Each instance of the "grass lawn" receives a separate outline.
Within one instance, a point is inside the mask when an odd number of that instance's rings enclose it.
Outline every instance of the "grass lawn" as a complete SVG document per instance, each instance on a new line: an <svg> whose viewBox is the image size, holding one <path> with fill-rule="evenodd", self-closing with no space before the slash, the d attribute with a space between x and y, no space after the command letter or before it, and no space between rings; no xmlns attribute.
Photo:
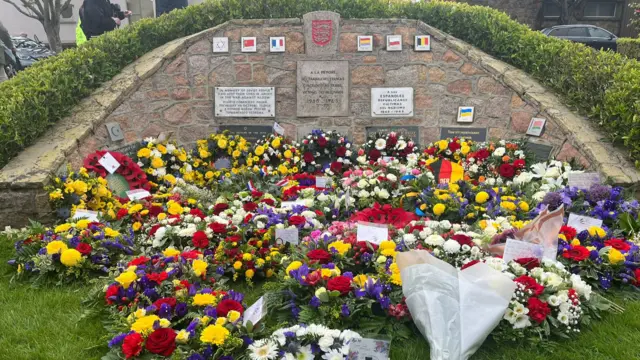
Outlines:
<svg viewBox="0 0 640 360"><path fill-rule="evenodd" d="M88 290L80 285L59 287L51 285L33 289L27 282L9 284L13 270L6 263L13 253L13 245L0 236L0 359L5 360L34 360L99 359L106 351L106 340L100 319L78 320L83 311L80 303ZM616 359L625 360L640 359L640 302L630 302L623 304L627 310L622 314L607 314L603 320L595 323L591 329L586 329L575 339L559 343L552 351L528 346L519 346L515 344L497 344L489 339L472 359L477 360L510 360L514 359L541 360L562 360L579 359L602 360ZM428 359L428 345L421 335L412 340L404 342L394 342L392 349L392 360L417 359ZM256 298L258 294L249 294L248 302Z"/></svg>

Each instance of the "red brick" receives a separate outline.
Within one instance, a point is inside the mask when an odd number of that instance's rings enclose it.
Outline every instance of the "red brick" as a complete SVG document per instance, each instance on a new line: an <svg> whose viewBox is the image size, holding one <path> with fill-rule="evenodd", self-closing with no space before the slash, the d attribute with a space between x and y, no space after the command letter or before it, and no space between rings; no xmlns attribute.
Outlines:
<svg viewBox="0 0 640 360"><path fill-rule="evenodd" d="M464 74L467 75L473 75L485 73L483 71L474 66L470 63L469 62L465 62L459 70Z"/></svg>
<svg viewBox="0 0 640 360"><path fill-rule="evenodd" d="M451 50L447 50L443 56L443 60L446 62L456 62L460 60L460 57Z"/></svg>
<svg viewBox="0 0 640 360"><path fill-rule="evenodd" d="M511 114L511 128L515 131L519 133L526 133L529 126L531 120L534 114L526 112L516 111Z"/></svg>
<svg viewBox="0 0 640 360"><path fill-rule="evenodd" d="M358 34L354 33L341 33L339 39L339 51L343 53L352 53L357 52L357 38Z"/></svg>
<svg viewBox="0 0 640 360"><path fill-rule="evenodd" d="M163 89L161 90L157 90L147 91L146 96L147 99L155 100L160 99L166 99L169 97L169 93L167 89Z"/></svg>
<svg viewBox="0 0 640 360"><path fill-rule="evenodd" d="M376 56L364 56L363 58L363 62L366 63L376 63L377 59Z"/></svg>
<svg viewBox="0 0 640 360"><path fill-rule="evenodd" d="M248 62L262 62L265 60L265 56L263 55L249 55L248 58Z"/></svg>
<svg viewBox="0 0 640 360"><path fill-rule="evenodd" d="M454 94L465 94L467 95L471 93L472 89L472 84L470 80L464 80L460 79L462 80L457 80L452 82L448 84L447 89L448 92Z"/></svg>
<svg viewBox="0 0 640 360"><path fill-rule="evenodd" d="M169 64L167 65L165 69L165 73L168 74L185 73L187 69L187 64L183 55L181 55L174 60Z"/></svg>
<svg viewBox="0 0 640 360"><path fill-rule="evenodd" d="M233 61L236 62L246 62L247 60L247 56L243 55L236 55L233 57Z"/></svg>

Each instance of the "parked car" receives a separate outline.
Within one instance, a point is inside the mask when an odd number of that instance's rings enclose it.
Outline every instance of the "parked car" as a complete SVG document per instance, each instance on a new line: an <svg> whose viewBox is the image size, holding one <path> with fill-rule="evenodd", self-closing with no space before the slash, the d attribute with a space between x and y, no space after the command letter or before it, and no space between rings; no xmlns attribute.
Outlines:
<svg viewBox="0 0 640 360"><path fill-rule="evenodd" d="M29 67L30 66L37 61L55 55L55 52L52 51L35 36L33 40L25 36L15 36L11 39L17 51L17 56L23 68Z"/></svg>
<svg viewBox="0 0 640 360"><path fill-rule="evenodd" d="M617 36L602 28L592 25L578 24L580 25L559 25L541 30L544 35L555 37L576 42L582 43L588 46L598 49L610 49L616 52L617 48Z"/></svg>

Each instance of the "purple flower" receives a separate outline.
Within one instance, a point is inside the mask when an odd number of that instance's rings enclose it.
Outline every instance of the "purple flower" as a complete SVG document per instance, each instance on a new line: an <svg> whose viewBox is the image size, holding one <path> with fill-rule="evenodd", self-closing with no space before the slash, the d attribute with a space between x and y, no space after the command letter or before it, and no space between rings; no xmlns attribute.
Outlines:
<svg viewBox="0 0 640 360"><path fill-rule="evenodd" d="M294 332L288 331L289 332L285 332L284 335L285 337L294 338L296 337L296 334Z"/></svg>
<svg viewBox="0 0 640 360"><path fill-rule="evenodd" d="M221 266L219 266L218 268L217 266L216 273L219 275L224 275L225 271L223 267Z"/></svg>
<svg viewBox="0 0 640 360"><path fill-rule="evenodd" d="M350 312L349 308L347 304L343 304L341 308L341 315L345 317L349 316L350 314Z"/></svg>
<svg viewBox="0 0 640 360"><path fill-rule="evenodd" d="M603 289L608 290L611 286L611 281L613 280L610 274L603 274L599 275L599 281L600 285Z"/></svg>
<svg viewBox="0 0 640 360"><path fill-rule="evenodd" d="M310 300L309 304L311 307L318 308L321 304L321 302L319 298L315 296L312 296L311 300Z"/></svg>
<svg viewBox="0 0 640 360"><path fill-rule="evenodd" d="M205 360L205 357L197 353L195 353L193 354L186 359L188 360Z"/></svg>
<svg viewBox="0 0 640 360"><path fill-rule="evenodd" d="M157 310L156 306L155 305L151 305L145 308L145 312L149 314L155 313Z"/></svg>
<svg viewBox="0 0 640 360"><path fill-rule="evenodd" d="M388 297L384 296L381 296L379 300L379 302L382 308L384 309L388 309L391 303L391 301Z"/></svg>
<svg viewBox="0 0 640 360"><path fill-rule="evenodd" d="M217 312L216 308L211 306L207 306L204 311L204 314L209 317L216 318L217 318Z"/></svg>
<svg viewBox="0 0 640 360"><path fill-rule="evenodd" d="M129 333L121 333L112 338L108 343L108 347L111 348L120 344L128 334Z"/></svg>
<svg viewBox="0 0 640 360"><path fill-rule="evenodd" d="M254 342L252 338L246 335L241 336L241 337L243 340L244 345L247 346L251 345Z"/></svg>
<svg viewBox="0 0 640 360"><path fill-rule="evenodd" d="M548 209L551 211L558 209L563 203L563 200L561 195L557 193L553 192L550 192L545 195L543 199L542 204L548 205Z"/></svg>
<svg viewBox="0 0 640 360"><path fill-rule="evenodd" d="M223 298L225 299L229 299L242 303L244 299L244 294L233 290L229 290L229 291L225 297Z"/></svg>
<svg viewBox="0 0 640 360"><path fill-rule="evenodd" d="M188 310L187 309L187 304L185 303L178 303L175 308L175 312L176 316L181 318L182 317L186 315Z"/></svg>
<svg viewBox="0 0 640 360"><path fill-rule="evenodd" d="M587 197L591 202L596 203L609 199L611 196L611 188L605 185L595 184L590 187L587 193Z"/></svg>

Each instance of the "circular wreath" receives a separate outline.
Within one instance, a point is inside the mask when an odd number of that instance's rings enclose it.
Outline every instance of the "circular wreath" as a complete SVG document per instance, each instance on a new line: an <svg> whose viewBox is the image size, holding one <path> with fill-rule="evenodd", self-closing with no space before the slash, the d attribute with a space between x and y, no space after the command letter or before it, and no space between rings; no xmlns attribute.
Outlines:
<svg viewBox="0 0 640 360"><path fill-rule="evenodd" d="M396 159L403 163L409 162L417 162L419 155L419 148L415 142L401 134L395 132L391 132L385 135L378 133L368 139L361 149L362 151L361 158L363 155L368 163L373 164L383 160L387 161L389 158Z"/></svg>
<svg viewBox="0 0 640 360"><path fill-rule="evenodd" d="M211 168L222 169L243 168L246 164L246 160L249 153L249 142L243 137L236 134L231 134L227 129L225 131L211 134L207 139L197 140L197 147L194 151L194 155L205 163L208 163Z"/></svg>
<svg viewBox="0 0 640 360"><path fill-rule="evenodd" d="M297 165L300 160L300 155L297 144L293 144L290 140L282 136L272 134L268 134L264 138L257 141L256 142L247 160L247 166L253 167L254 171L262 171L267 174L276 174L285 175L297 173L298 170Z"/></svg>
<svg viewBox="0 0 640 360"><path fill-rule="evenodd" d="M312 130L312 133L306 136L302 141L300 151L301 155L300 168L307 173L315 173L323 171L329 175L340 174L349 169L351 163L352 145L346 137L335 131Z"/></svg>
<svg viewBox="0 0 640 360"><path fill-rule="evenodd" d="M188 152L174 141L167 141L159 142L155 139L145 139L136 153L137 163L146 172L148 180L155 183L159 183L164 180L168 174L174 177L179 176L181 167L189 160Z"/></svg>
<svg viewBox="0 0 640 360"><path fill-rule="evenodd" d="M110 152L105 150L100 150L88 155L84 160L84 167L89 171L97 174L101 177L106 179L109 187L113 191L115 195L125 199L127 190L140 189L151 190L151 185L144 171L140 167L137 163L127 156L118 152ZM107 152L111 154L120 165L112 175L101 165L99 161Z"/></svg>

